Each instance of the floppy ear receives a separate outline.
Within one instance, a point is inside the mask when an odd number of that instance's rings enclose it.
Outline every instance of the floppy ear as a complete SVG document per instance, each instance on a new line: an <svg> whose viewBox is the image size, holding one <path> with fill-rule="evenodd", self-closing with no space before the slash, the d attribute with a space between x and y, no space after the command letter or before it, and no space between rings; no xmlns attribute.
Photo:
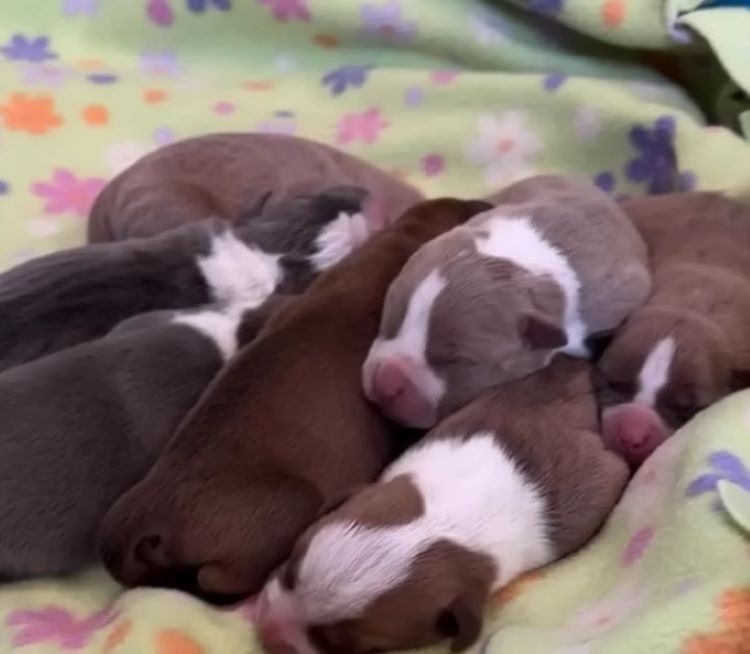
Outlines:
<svg viewBox="0 0 750 654"><path fill-rule="evenodd" d="M730 374L729 386L731 391L739 391L750 387L750 370L733 369Z"/></svg>
<svg viewBox="0 0 750 654"><path fill-rule="evenodd" d="M436 629L443 638L451 640L450 648L452 652L461 652L474 644L481 634L483 618L482 613L482 604L474 599L467 596L458 596L452 602L439 613L436 623Z"/></svg>
<svg viewBox="0 0 750 654"><path fill-rule="evenodd" d="M235 226L240 226L245 224L255 218L262 215L265 209L266 205L273 195L273 192L269 190L261 195L252 206L242 211L235 222Z"/></svg>
<svg viewBox="0 0 750 654"><path fill-rule="evenodd" d="M337 509L354 496L364 489L368 485L363 483L364 484L356 484L333 496L325 502L322 505L319 512L319 518Z"/></svg>
<svg viewBox="0 0 750 654"><path fill-rule="evenodd" d="M548 349L554 349L562 347L566 345L568 341L566 333L560 327L539 314L527 314L521 317L519 326L521 338L528 347L533 350Z"/></svg>
<svg viewBox="0 0 750 654"><path fill-rule="evenodd" d="M587 336L585 340L585 346L591 360L595 362L599 360L611 343L615 334L615 330L609 330Z"/></svg>

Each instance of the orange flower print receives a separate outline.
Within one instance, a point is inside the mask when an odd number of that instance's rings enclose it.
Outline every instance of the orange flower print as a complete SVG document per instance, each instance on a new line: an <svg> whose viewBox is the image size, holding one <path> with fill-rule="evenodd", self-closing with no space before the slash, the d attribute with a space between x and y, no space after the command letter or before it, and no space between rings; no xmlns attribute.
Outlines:
<svg viewBox="0 0 750 654"><path fill-rule="evenodd" d="M52 97L47 95L31 96L24 93L13 93L5 104L0 105L0 114L3 118L5 127L10 130L21 131L37 135L44 134L50 130L61 126L63 122L62 117L55 113L55 109Z"/></svg>
<svg viewBox="0 0 750 654"><path fill-rule="evenodd" d="M515 599L519 596L533 583L543 578L544 574L542 569L536 569L522 575L511 582L492 595L491 602L494 605L503 605Z"/></svg>
<svg viewBox="0 0 750 654"><path fill-rule="evenodd" d="M691 637L684 642L682 649L683 654L746 654L750 649L750 587L745 587L727 590L718 599L719 616L722 626L721 630L712 634L699 634Z"/></svg>

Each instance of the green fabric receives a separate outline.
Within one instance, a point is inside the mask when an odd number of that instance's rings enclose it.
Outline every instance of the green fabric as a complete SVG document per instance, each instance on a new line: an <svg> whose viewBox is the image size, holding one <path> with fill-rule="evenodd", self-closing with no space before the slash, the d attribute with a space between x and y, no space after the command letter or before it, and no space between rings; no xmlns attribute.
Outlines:
<svg viewBox="0 0 750 654"><path fill-rule="evenodd" d="M750 145L724 128L706 127L695 104L668 79L680 58L703 47L676 30L667 3L650 0L536 0L484 3L477 0L101 0L2 0L0 14L0 267L83 240L85 215L92 199L107 179L143 153L179 138L210 131L253 130L295 133L334 144L405 177L429 194L483 195L512 180L537 172L562 172L592 180L616 196L662 192L675 188L726 189L735 194L750 194ZM650 461L635 480L603 533L581 553L505 591L493 604L486 635L475 652L543 654L742 654L750 637L750 550L744 532L728 519L714 489L722 477L747 490L750 461L750 394L730 399L701 416ZM181 593L144 589L124 593L96 569L70 579L7 586L0 589L0 652L114 654L240 654L256 651L246 609L216 611Z"/></svg>

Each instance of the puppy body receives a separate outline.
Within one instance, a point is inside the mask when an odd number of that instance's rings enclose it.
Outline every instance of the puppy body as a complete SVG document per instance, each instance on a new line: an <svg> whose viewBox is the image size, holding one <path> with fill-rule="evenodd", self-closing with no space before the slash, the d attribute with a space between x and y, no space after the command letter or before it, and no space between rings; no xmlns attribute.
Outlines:
<svg viewBox="0 0 750 654"><path fill-rule="evenodd" d="M260 204L267 200L270 206L300 194L315 194L334 185L351 185L365 188L378 200L384 221L391 222L407 208L422 198L419 192L366 162L327 146L300 138L282 135L238 134L216 134L187 139L160 149L144 157L120 174L106 186L93 205L88 226L89 242L104 242L129 238L152 236L172 228L214 216L233 223L241 221Z"/></svg>
<svg viewBox="0 0 750 654"><path fill-rule="evenodd" d="M623 490L629 472L623 461L603 448L597 429L597 413L591 385L589 364L560 356L545 370L487 393L440 424L385 471L378 483L361 491L307 530L295 546L290 560L269 583L258 603L260 633L269 651L307 653L316 649L333 654L353 654L424 647L450 638L454 652L469 647L480 635L483 609L490 594L522 573L579 549L597 531Z"/></svg>
<svg viewBox="0 0 750 654"><path fill-rule="evenodd" d="M598 364L598 388L603 411L603 432L608 445L623 454L635 468L674 431L699 411L736 389L747 386L750 374L750 207L714 193L681 193L633 200L624 204L624 208L639 229L650 250L654 289L648 301L632 314L615 336Z"/></svg>
<svg viewBox="0 0 750 654"><path fill-rule="evenodd" d="M363 369L363 384L366 394L397 422L424 428L473 399L489 387L516 379L544 366L557 350L581 357L589 355L583 343L588 335L613 329L646 298L651 288L645 246L630 221L611 199L594 187L553 175L517 183L495 197L498 206L423 247L414 255L388 290L380 329Z"/></svg>
<svg viewBox="0 0 750 654"><path fill-rule="evenodd" d="M151 238L91 245L52 254L23 264L0 275L0 371L106 334L112 327L130 316L158 309L181 309L200 306L211 302L240 303L246 306L258 306L274 292L300 293L318 273L345 257L369 236L371 227L365 214L366 192L360 188L338 187L316 195L292 198L234 228L217 219L188 224Z"/></svg>
<svg viewBox="0 0 750 654"><path fill-rule="evenodd" d="M303 296L292 299L268 322L255 343L243 350L216 380L196 408L189 415L145 479L123 496L108 514L102 534L102 556L114 576L126 585L151 584L177 585L204 594L246 594L258 591L269 573L286 558L296 538L316 517L325 501L357 484L372 480L392 456L398 437L361 394L358 383L360 367L377 328L385 289L411 254L424 242L464 221L488 205L456 200L435 200L416 205L391 227L375 237L338 266L322 275Z"/></svg>
<svg viewBox="0 0 750 654"><path fill-rule="evenodd" d="M237 349L239 333L250 338L250 331L240 329L244 319L239 309L206 309L195 312L157 312L131 318L101 339L76 346L2 373L0 382L0 576L9 579L65 573L96 560L98 531L101 519L116 498L143 476L184 414L191 407L227 358Z"/></svg>

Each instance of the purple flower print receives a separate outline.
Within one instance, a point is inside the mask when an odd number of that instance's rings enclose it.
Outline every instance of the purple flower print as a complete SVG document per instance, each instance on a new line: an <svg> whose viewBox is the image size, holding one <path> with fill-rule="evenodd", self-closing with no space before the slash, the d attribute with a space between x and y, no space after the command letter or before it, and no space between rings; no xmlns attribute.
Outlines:
<svg viewBox="0 0 750 654"><path fill-rule="evenodd" d="M566 75L559 73L553 73L546 75L543 79L543 86L545 90L552 92L556 91L564 84L567 79Z"/></svg>
<svg viewBox="0 0 750 654"><path fill-rule="evenodd" d="M163 146L171 143L175 140L175 136L174 132L171 128L167 127L160 127L153 131L152 139L154 143L158 146Z"/></svg>
<svg viewBox="0 0 750 654"><path fill-rule="evenodd" d="M87 79L92 83L99 85L106 85L114 83L118 80L118 76L110 73L92 73L87 76Z"/></svg>
<svg viewBox="0 0 750 654"><path fill-rule="evenodd" d="M639 154L625 165L625 174L629 180L636 183L647 183L648 193L659 194L680 190L687 190L695 185L695 176L691 173L678 171L674 141L676 126L674 118L670 116L662 116L656 120L652 126L637 125L630 130L629 139Z"/></svg>
<svg viewBox="0 0 750 654"><path fill-rule="evenodd" d="M168 0L149 0L149 1L146 7L146 13L150 21L159 26L163 27L171 25L174 20L174 14Z"/></svg>
<svg viewBox="0 0 750 654"><path fill-rule="evenodd" d="M750 492L750 472L741 460L733 454L725 450L712 453L708 458L708 462L713 471L699 476L689 484L686 490L686 496L691 497L715 491L719 480L727 480Z"/></svg>
<svg viewBox="0 0 750 654"><path fill-rule="evenodd" d="M91 17L97 13L98 7L98 0L62 0L62 11L64 15L71 16L83 15Z"/></svg>
<svg viewBox="0 0 750 654"><path fill-rule="evenodd" d="M424 102L424 90L419 87L410 87L405 90L404 96L404 101L407 106L412 107L416 107L420 105Z"/></svg>
<svg viewBox="0 0 750 654"><path fill-rule="evenodd" d="M6 59L14 61L19 61L40 62L51 59L56 59L57 55L49 49L49 38L41 36L35 38L26 36L19 34L14 34L6 45L0 47L0 50Z"/></svg>
<svg viewBox="0 0 750 654"><path fill-rule="evenodd" d="M231 9L231 0L187 0L186 3L189 10L195 13L202 13L208 9L213 8L222 11L227 11Z"/></svg>
<svg viewBox="0 0 750 654"><path fill-rule="evenodd" d="M283 22L294 20L298 20L307 22L311 19L311 15L307 5L307 0L258 0L258 3L269 8L273 17L276 21Z"/></svg>
<svg viewBox="0 0 750 654"><path fill-rule="evenodd" d="M175 53L171 51L164 51L162 52L145 52L141 54L140 61L141 68L144 72L155 75L159 75L176 76L180 74L180 67Z"/></svg>
<svg viewBox="0 0 750 654"><path fill-rule="evenodd" d="M563 0L527 0L526 5L531 10L538 13L556 16L562 11L564 4Z"/></svg>
<svg viewBox="0 0 750 654"><path fill-rule="evenodd" d="M7 195L10 191L10 186L6 180L0 179L0 196Z"/></svg>
<svg viewBox="0 0 750 654"><path fill-rule="evenodd" d="M368 65L347 65L333 70L327 73L322 80L323 85L329 87L332 95L336 96L341 94L351 88L359 88L366 82L368 74L372 67Z"/></svg>
<svg viewBox="0 0 750 654"><path fill-rule="evenodd" d="M38 610L16 610L11 612L6 619L5 624L16 632L10 643L16 647L41 643L53 644L63 650L77 650L86 647L95 632L110 624L117 617L115 612L110 608L98 611L78 621L68 610L54 606L49 606Z"/></svg>
<svg viewBox="0 0 750 654"><path fill-rule="evenodd" d="M607 170L596 175L593 179L593 184L606 193L612 193L615 188L615 178L613 174Z"/></svg>
<svg viewBox="0 0 750 654"><path fill-rule="evenodd" d="M443 171L445 167L445 161L443 156L438 153L429 153L422 158L422 169L425 175L429 177L440 175Z"/></svg>
<svg viewBox="0 0 750 654"><path fill-rule="evenodd" d="M364 32L369 36L382 39L406 41L411 40L416 32L416 24L403 18L401 14L401 6L399 0L388 0L384 4L364 3L360 10Z"/></svg>
<svg viewBox="0 0 750 654"><path fill-rule="evenodd" d="M25 65L22 71L23 79L24 83L33 86L39 86L56 87L62 84L66 78L70 76L70 72L60 66L46 63L30 63Z"/></svg>

